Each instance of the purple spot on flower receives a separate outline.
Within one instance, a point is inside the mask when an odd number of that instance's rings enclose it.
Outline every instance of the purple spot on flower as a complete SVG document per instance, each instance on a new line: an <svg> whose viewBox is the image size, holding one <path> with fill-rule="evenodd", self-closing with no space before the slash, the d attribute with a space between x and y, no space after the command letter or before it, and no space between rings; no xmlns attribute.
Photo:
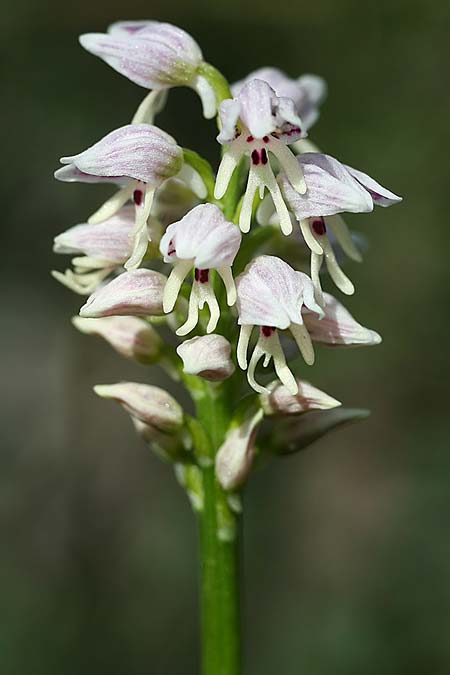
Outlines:
<svg viewBox="0 0 450 675"><path fill-rule="evenodd" d="M267 164L268 159L266 150L264 149L266 148L262 148L260 153L261 157L261 161L263 165Z"/></svg>
<svg viewBox="0 0 450 675"><path fill-rule="evenodd" d="M252 135L249 135L246 140L247 140L248 144L249 143L253 142L254 138Z"/></svg>
<svg viewBox="0 0 450 675"><path fill-rule="evenodd" d="M168 251L167 255L170 256L176 253L176 250L174 244L173 239L171 239L168 246Z"/></svg>
<svg viewBox="0 0 450 675"><path fill-rule="evenodd" d="M141 206L143 201L143 191L139 189L135 189L133 193L133 199L136 206Z"/></svg>
<svg viewBox="0 0 450 675"><path fill-rule="evenodd" d="M266 326L261 326L261 332L262 336L267 338L271 336L275 331L276 330L274 327Z"/></svg>
<svg viewBox="0 0 450 675"><path fill-rule="evenodd" d="M254 149L251 154L252 163L255 165L258 165L260 160L259 154L258 150Z"/></svg>
<svg viewBox="0 0 450 675"><path fill-rule="evenodd" d="M326 232L326 228L325 223L323 218L317 218L312 221L311 226L315 234L319 236L323 236Z"/></svg>
<svg viewBox="0 0 450 675"><path fill-rule="evenodd" d="M208 283L209 279L209 269L201 269L195 268L194 275L195 280L200 283Z"/></svg>
<svg viewBox="0 0 450 675"><path fill-rule="evenodd" d="M265 143L269 143L270 140L268 136L267 135L263 137L264 144Z"/></svg>

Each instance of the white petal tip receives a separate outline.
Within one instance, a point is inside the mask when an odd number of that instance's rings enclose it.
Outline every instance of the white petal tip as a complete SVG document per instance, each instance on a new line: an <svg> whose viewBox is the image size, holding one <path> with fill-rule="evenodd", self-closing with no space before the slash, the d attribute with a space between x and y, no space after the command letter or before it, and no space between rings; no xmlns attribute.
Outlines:
<svg viewBox="0 0 450 675"><path fill-rule="evenodd" d="M380 334L379 335L376 331L370 330L368 331L369 335L370 343L372 345L377 345L381 343L382 342L382 338Z"/></svg>

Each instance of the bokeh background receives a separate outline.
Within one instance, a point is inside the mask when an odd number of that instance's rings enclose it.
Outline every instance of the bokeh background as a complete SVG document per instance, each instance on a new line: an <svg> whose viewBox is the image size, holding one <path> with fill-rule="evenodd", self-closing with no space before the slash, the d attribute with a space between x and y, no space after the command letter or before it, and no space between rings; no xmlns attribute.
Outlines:
<svg viewBox="0 0 450 675"><path fill-rule="evenodd" d="M245 497L245 675L361 675L443 675L450 672L449 319L448 131L450 112L447 2L327 0L279 5L268 0L203 2L119 0L71 3L16 0L3 9L1 32L3 146L1 169L3 195L1 284L2 438L0 457L0 672L6 675L104 675L184 675L198 672L196 525L185 496L174 481L170 467L162 464L135 438L127 416L115 406L93 396L92 385L125 379L155 381L158 373L123 361L101 342L76 333L69 323L81 300L52 280L48 271L67 262L51 253L52 236L85 218L108 192L100 187L59 184L51 178L60 156L80 151L108 131L127 122L145 92L78 47L77 36L124 18L152 18L177 23L196 36L207 58L234 80L261 65L277 65L293 76L306 72L321 74L329 82L329 97L311 137L326 151L375 176L406 199L401 206L350 219L353 225L371 238L365 265L348 269L357 283L357 294L347 303L357 317L384 335L381 347L357 351L319 350L318 363L308 377L347 405L371 408L370 420L329 435L305 453L271 463L253 476ZM185 146L196 148L217 164L214 122L202 121L198 98L188 90L175 90L159 122Z"/></svg>

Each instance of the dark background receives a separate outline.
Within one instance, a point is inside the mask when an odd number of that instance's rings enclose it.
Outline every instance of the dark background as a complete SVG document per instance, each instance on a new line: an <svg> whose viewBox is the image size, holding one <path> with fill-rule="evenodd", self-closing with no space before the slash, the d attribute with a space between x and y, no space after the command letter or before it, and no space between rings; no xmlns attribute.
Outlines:
<svg viewBox="0 0 450 675"><path fill-rule="evenodd" d="M198 672L196 525L184 495L175 482L170 467L162 464L135 438L126 414L92 394L92 385L126 379L154 382L157 374L119 359L106 344L76 333L69 323L82 301L50 278L50 268L64 269L66 260L51 253L52 236L85 218L110 191L100 187L59 184L51 178L60 156L77 152L129 119L145 92L78 47L79 33L102 30L116 19L149 18L177 23L196 37L206 57L234 81L260 65L277 65L293 76L306 72L320 73L329 82L329 97L311 137L326 151L371 174L406 199L402 205L348 220L371 238L364 266L349 266L358 291L347 304L361 321L385 337L381 347L356 351L319 350L318 366L306 374L313 382L348 405L371 408L370 420L331 435L303 454L273 463L254 475L245 497L245 607L246 675L438 675L450 672L450 600L448 358L448 131L450 111L447 2L375 2L320 0L311 3L231 2L200 3L99 0L89 3L16 1L2 11L1 41L3 129L1 183L4 188L1 267L2 443L0 458L0 672L4 675L142 675L188 674ZM217 163L214 121L202 121L198 98L186 88L170 93L168 108L157 121L183 145L193 147Z"/></svg>

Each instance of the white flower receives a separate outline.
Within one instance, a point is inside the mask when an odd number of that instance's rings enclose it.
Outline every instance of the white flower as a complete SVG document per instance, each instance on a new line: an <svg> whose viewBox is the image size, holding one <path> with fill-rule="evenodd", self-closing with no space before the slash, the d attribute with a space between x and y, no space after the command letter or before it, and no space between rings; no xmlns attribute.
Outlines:
<svg viewBox="0 0 450 675"><path fill-rule="evenodd" d="M198 336L184 342L177 347L177 352L183 362L183 371L187 374L196 375L210 381L221 381L230 377L235 372L235 367L230 357L231 351L231 345L225 337L215 334Z"/></svg>
<svg viewBox="0 0 450 675"><path fill-rule="evenodd" d="M133 246L131 254L124 266L128 269L135 269L140 265L147 249L149 236L147 224L156 190L169 178L176 176L188 181L191 186L199 186L199 180L193 179L196 172L184 162L182 149L172 137L157 127L147 124L130 124L113 131L86 150L76 155L61 158L62 167L55 172L55 178L67 182L110 182L120 185L121 189L102 205L100 209L89 218L89 223L96 224L104 221L116 213L129 199L133 199L135 206L135 223L133 231ZM199 197L206 197L206 190L201 180Z"/></svg>
<svg viewBox="0 0 450 675"><path fill-rule="evenodd" d="M204 117L213 118L218 108L213 88L201 73L203 58L200 48L194 39L182 29L173 25L156 21L123 21L112 24L105 33L93 33L80 36L80 43L88 51L101 58L110 66L133 82L145 88L160 92L176 86L188 86L195 90L201 98Z"/></svg>
<svg viewBox="0 0 450 675"><path fill-rule="evenodd" d="M237 279L239 324L241 328L237 350L238 363L242 369L247 369L247 350L253 327L259 326L260 334L249 363L247 376L250 384L258 393L267 392L266 388L259 385L255 380L255 371L258 361L264 356L264 364L265 368L273 357L275 371L281 381L294 396L298 391L298 383L287 365L277 331L289 329L296 342L306 362L311 365L314 361L314 352L310 336L304 324L302 313L303 305L320 316L324 313L314 298L314 287L308 276L294 270L281 259L273 256L261 256L252 261Z"/></svg>
<svg viewBox="0 0 450 675"><path fill-rule="evenodd" d="M296 111L294 101L289 98L277 96L274 90L264 80L254 79L243 86L236 98L223 100L219 112L222 128L217 140L228 147L222 159L217 175L214 197L219 200L224 196L232 175L240 160L245 155L250 155L250 168L247 186L240 214L239 225L243 232L248 232L250 226L252 207L255 194L258 190L262 200L265 188L269 190L278 214L282 231L287 235L293 230L288 212L269 161L269 153L273 154L288 177L294 189L303 194L307 188L299 165L287 145L305 135L303 124Z"/></svg>
<svg viewBox="0 0 450 675"><path fill-rule="evenodd" d="M220 309L210 281L210 271L215 268L226 286L228 306L232 306L236 300L236 291L231 268L240 245L241 237L239 230L233 223L227 221L218 207L212 204L202 204L197 206L179 221L169 225L160 242L160 250L164 257L164 261L172 263L174 267L168 279L164 293L164 312L171 312L175 304L182 284L189 271L194 267L194 280L190 296L188 317L185 323L176 331L178 335L187 335L198 323L198 310L207 304L210 311L210 318L207 328L208 334L214 331L220 316Z"/></svg>
<svg viewBox="0 0 450 675"><path fill-rule="evenodd" d="M291 99L295 102L296 111L303 123L305 129L309 130L319 117L319 107L325 98L327 91L327 87L325 81L319 76L308 74L303 75L296 79L289 78L284 72L277 68L269 67L263 67L251 73L244 79L232 85L231 89L233 96L238 96L243 86L253 79L263 80L270 85L278 97L286 97Z"/></svg>
<svg viewBox="0 0 450 675"><path fill-rule="evenodd" d="M402 200L365 174L344 165L331 156L319 153L305 153L296 158L305 178L307 191L303 196L292 188L287 174L279 174L278 181L285 201L299 223L303 237L311 252L311 277L315 286L317 300L322 304L323 298L319 275L324 258L330 276L335 284L343 293L350 295L354 293L354 286L339 266L327 234L327 227L330 226L340 246L351 259L360 262L362 258L353 241L347 226L339 214L345 212L357 213L371 212L376 204L386 206L397 203ZM267 204L260 209L259 214L267 213Z"/></svg>

